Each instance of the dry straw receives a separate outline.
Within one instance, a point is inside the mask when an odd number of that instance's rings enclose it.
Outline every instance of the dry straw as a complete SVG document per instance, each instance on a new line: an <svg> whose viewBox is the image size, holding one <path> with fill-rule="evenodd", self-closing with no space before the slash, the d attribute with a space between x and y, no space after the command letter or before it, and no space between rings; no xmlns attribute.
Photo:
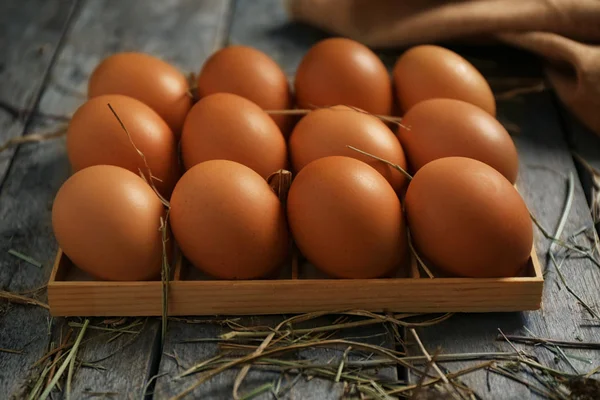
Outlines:
<svg viewBox="0 0 600 400"><path fill-rule="evenodd" d="M233 324L234 329L215 338L205 338L221 344L221 353L188 368L175 379L180 380L196 374L200 376L172 399L179 399L189 396L201 385L217 375L233 368L249 366L258 370L278 372L283 376L297 375L294 382L301 376L306 378L317 377L353 387L364 396L377 399L387 399L393 396L416 396L422 390L433 390L439 399L444 392L451 398L473 398L476 394L459 381L459 377L478 371L485 370L501 375L527 386L532 390L550 398L561 399L566 398L564 393L571 393L573 381L586 386L594 385L594 380L585 380L598 371L592 370L586 373L571 373L544 366L533 357L524 351L514 348L515 352L501 352L442 354L438 351L431 356L414 330L415 325L432 325L447 319L449 314L419 323L408 322L405 318L413 318L419 314L400 314L393 316L386 316L361 310L330 313L323 312L298 315L283 321L270 330L263 327L249 327ZM407 356L404 352L381 346L331 337L341 331L377 323L387 326L392 325L409 328L424 356ZM293 354L300 350L320 347L333 348L343 352L337 363L326 363L300 358L275 358L284 354ZM419 378L416 384L390 380L372 372L372 370L391 366L401 366L408 369ZM311 328L296 328L297 324L332 314L346 316L359 316L364 318L356 321L339 320L331 325L322 325ZM245 399L257 394L276 390L280 383L263 384L241 395L240 391L243 375L238 374L234 398ZM483 361L476 365L452 372L445 371L438 362ZM539 343L545 339L533 337L524 340ZM501 333L501 337L512 346L511 337ZM576 348L577 342L567 342ZM585 344L581 348L587 348L593 345ZM436 371L435 376L430 373L431 369ZM424 364L424 369L417 367ZM532 376L536 382L530 381Z"/></svg>
<svg viewBox="0 0 600 400"><path fill-rule="evenodd" d="M14 303L38 306L49 310L49 306L47 304L32 298L22 295L10 292L4 291L0 291L0 299L4 299L10 301L8 302Z"/></svg>
<svg viewBox="0 0 600 400"><path fill-rule="evenodd" d="M161 233L162 251L161 275L162 289L162 318L161 343L164 343L166 336L168 321L168 303L169 289L170 269L168 249L168 242L169 238L168 231L168 220L170 212L170 202L160 194L154 183L155 179L161 181L153 175L145 155L136 145L130 133L112 106L108 104L106 104L115 117L123 130L127 136L130 143L133 148L142 160L146 170L146 175L140 170L140 175L151 187L156 195L166 208L166 212L165 216L160 218L159 232Z"/></svg>
<svg viewBox="0 0 600 400"><path fill-rule="evenodd" d="M352 150L369 157L384 163L402 173L409 181L413 179L412 175L411 175L403 168L399 165L391 162L373 154L367 152L359 149L350 145L345 146Z"/></svg>
<svg viewBox="0 0 600 400"><path fill-rule="evenodd" d="M564 341L528 336L506 335L500 331L499 339L508 342L515 352L502 352L443 354L436 352L433 356L428 353L413 329L416 324L407 323L404 319L414 317L416 314L401 314L393 316L380 315L364 311L350 311L341 314L364 317L359 321L343 322L311 328L295 328L293 324L327 315L341 312L305 314L283 322L273 329L243 327L232 323L233 330L216 338L204 339L219 342L224 352L193 366L181 375L179 379L194 374L201 374L200 378L173 399L183 398L209 379L231 368L252 365L256 368L307 377L316 376L356 387L359 392L372 398L383 399L399 395L416 397L419 391L433 387L441 398L443 388L440 384L446 381L452 384L451 391L446 393L453 398L473 398L476 394L455 379L477 371L485 370L505 377L526 386L532 391L551 399L567 399L583 392L595 390L599 385L597 381L591 378L600 368L596 368L586 372L579 373L561 347L580 349L600 349L600 343ZM403 328L409 327L425 356L407 356L400 352L383 347L323 336L333 334L343 330L373 324L389 324ZM334 365L313 362L309 360L281 360L273 357L305 348L328 347L339 348L341 345L345 349L340 362ZM556 245L593 259L593 252L560 239L573 201L574 177L569 176L567 197L557 230L553 236L547 233L532 215L533 220L553 243L552 250ZM542 364L534 357L522 350L517 349L513 342L529 345L543 345L551 347L574 372L566 372ZM394 365L406 367L420 378L417 384L386 381L367 372L371 368L381 368ZM443 372L441 367L434 368L440 362L462 361L480 360L485 362L453 372ZM270 390L272 385L263 385L240 396L239 390L243 377L238 376L234 397L241 399ZM378 354L377 358L369 357L359 360L349 360L350 354L356 351ZM232 358L228 357L228 351L248 351L249 354ZM451 315L446 315L421 324L430 325L443 321ZM553 251L549 254L559 274L560 268ZM433 376L428 372L432 367L437 371L437 376ZM415 367L420 363L427 363L424 370ZM259 346L254 343L257 339L263 339ZM563 276L562 283L569 288Z"/></svg>
<svg viewBox="0 0 600 400"><path fill-rule="evenodd" d="M42 142L51 140L62 137L66 134L67 130L67 125L63 125L56 129L48 132L33 133L22 136L10 138L2 144L0 146L0 154L9 148L17 146L21 144Z"/></svg>

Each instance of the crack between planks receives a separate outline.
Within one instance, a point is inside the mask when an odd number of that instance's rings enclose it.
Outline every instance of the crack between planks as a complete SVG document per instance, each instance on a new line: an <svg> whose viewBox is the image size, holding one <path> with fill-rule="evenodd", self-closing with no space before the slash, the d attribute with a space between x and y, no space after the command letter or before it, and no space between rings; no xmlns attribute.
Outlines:
<svg viewBox="0 0 600 400"><path fill-rule="evenodd" d="M147 385L145 392L143 394L142 399L148 400L152 399L157 382L159 378L154 378L159 375L160 371L160 366L163 354L163 345L162 340L161 333L159 329L157 329L157 333L155 335L152 347L152 353L150 357L149 367L148 372L144 381ZM151 384L147 384L148 381Z"/></svg>
<svg viewBox="0 0 600 400"><path fill-rule="evenodd" d="M394 334L393 337L394 349L398 351L405 352L407 353L407 340L408 334L407 332L409 328L406 327L402 329L397 331L399 338ZM396 374L398 380L403 380L408 383L411 378L408 368L402 365L398 364L396 366ZM401 341L397 340L400 339Z"/></svg>
<svg viewBox="0 0 600 400"><path fill-rule="evenodd" d="M214 52L229 45L229 39L235 15L238 0L230 0L228 1L223 1L225 9L216 30L215 38L212 51ZM146 381L153 380L149 385L142 397L146 400L150 400L155 398L154 393L159 378L152 379L160 374L160 368L162 359L164 355L163 350L165 340L161 344L161 333L158 331L153 345L152 354Z"/></svg>
<svg viewBox="0 0 600 400"><path fill-rule="evenodd" d="M41 99L50 80L51 72L58 58L62 51L64 44L79 11L81 9L80 4L83 0L73 0L68 16L61 31L61 35L47 67L44 72L44 74L39 86L34 93L33 102L32 106L27 108L31 110L26 116L23 125L20 137L24 136L27 131L30 127L33 121L39 107ZM1 194L5 184L9 177L21 146L17 146L9 160L8 165L4 174L0 180L0 194ZM6 284L6 288L9 288L12 283L13 278L15 274L11 274L11 276Z"/></svg>
<svg viewBox="0 0 600 400"><path fill-rule="evenodd" d="M82 0L73 0L73 1L66 20L62 28L60 36L53 53L47 66L44 71L42 79L39 85L35 90L30 106L24 107L31 111L26 114L23 124L23 127L19 136L23 137L31 126L39 108L41 99L50 80L51 72L62 51L64 44L78 13L80 9L80 4ZM11 171L18 153L20 146L17 146L11 156L4 174L0 180L0 194ZM8 284L10 285L10 280Z"/></svg>

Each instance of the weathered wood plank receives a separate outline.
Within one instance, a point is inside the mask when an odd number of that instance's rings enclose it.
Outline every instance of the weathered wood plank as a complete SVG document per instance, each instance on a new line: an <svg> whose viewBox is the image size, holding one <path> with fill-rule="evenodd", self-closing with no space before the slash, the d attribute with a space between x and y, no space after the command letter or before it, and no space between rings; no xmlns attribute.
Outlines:
<svg viewBox="0 0 600 400"><path fill-rule="evenodd" d="M167 398L178 395L191 386L200 378L201 374L192 375L177 379L178 375L193 366L224 353L215 340L221 335L232 331L224 324L194 324L182 322L170 322L160 367L159 376L154 392L155 398ZM338 399L342 397L344 390L343 384L317 378L309 379L305 376L297 379L294 373L285 374L275 371L267 371L254 366L250 371L240 388L239 393L242 397L263 385L273 384L273 389L280 388L279 399ZM189 398L232 398L233 384L240 369L234 368L223 372L205 382L189 394ZM394 347L393 336L382 325L348 329L338 333L332 338L356 341L390 348ZM339 365L346 347L342 346L334 348L310 348L275 357L290 360L309 360L321 364ZM248 327L257 326L273 328L287 317L281 316L258 316L254 317L230 318L233 322ZM308 328L332 324L337 317L327 316L296 325L295 328ZM396 368L382 368L377 374L390 380L397 380ZM270 390L257 398L270 400L273 396ZM364 359L365 355L350 354L348 360ZM236 352L228 357L240 356L247 353ZM248 343L257 346L261 341ZM283 391L286 386L290 386L289 390Z"/></svg>
<svg viewBox="0 0 600 400"><path fill-rule="evenodd" d="M600 182L595 174L593 170L600 171L600 137L586 127L580 122L567 109L562 109L561 115L563 121L563 125L567 133L569 144L573 152L576 166L582 186L591 209L595 206L596 210L595 221L596 229L600 231L600 225L598 225L600 206L598 195L600 195ZM595 176L596 182L594 180Z"/></svg>
<svg viewBox="0 0 600 400"><path fill-rule="evenodd" d="M118 333L90 329L85 336L86 342L82 347L78 357L82 362L92 364L98 368L80 366L73 377L72 397L79 398L92 397L90 393L97 393L110 392L113 398L126 398L141 399L147 388L146 384L157 361L158 354L153 350L159 347L160 331L160 325L156 319L135 320L131 318L113 329L123 328L138 323L127 330L140 333L123 334L113 340ZM100 320L94 319L94 326L114 328L103 324Z"/></svg>
<svg viewBox="0 0 600 400"><path fill-rule="evenodd" d="M294 75L297 67L307 50L318 41L326 37L325 33L311 27L301 24L288 22L284 2L276 0L256 0L251 2L245 1L237 1L233 16L228 42L233 45L246 45L254 47L266 53L276 61L290 78Z"/></svg>
<svg viewBox="0 0 600 400"><path fill-rule="evenodd" d="M542 93L499 104L500 118L506 118L520 127L521 132L514 137L519 153L521 166L518 185L531 211L546 229L553 232L556 228L565 203L567 191L567 177L571 172L575 177L575 189L572 209L564 231L563 238L585 226L591 226L592 222L581 186L578 180L573 162L558 119L558 113L550 93ZM597 329L581 326L587 323L582 319L590 317L570 294L565 290L547 256L549 242L537 231L536 244L540 259L547 269L542 310L533 312L502 314L458 315L440 325L419 330L421 338L430 352L439 347L446 353L512 351L509 344L495 341L499 327L506 334L529 335L525 327L539 337L576 341L596 342L600 341L600 333ZM592 307L597 307L600 299L597 288L600 282L600 270L589 261L579 258L572 258L567 260L561 270L568 284ZM489 382L484 370L464 377L463 381L483 398L505 399L528 398L533 396L526 387L494 374L489 374ZM600 351L570 349L565 351L569 354L590 359L590 364L575 360L570 360L579 371L586 372L600 364ZM540 347L535 348L515 345L535 355L546 365L572 373L570 366L561 361L556 365L554 354ZM448 369L455 371L474 363L446 363ZM420 351L412 345L409 352L417 355Z"/></svg>
<svg viewBox="0 0 600 400"><path fill-rule="evenodd" d="M36 0L18 1L10 0L0 3L0 83L0 102L5 106L0 108L0 145L4 144L8 139L21 136L30 122L32 114L28 112L20 113L37 105L43 84L47 79L47 72L54 57L74 3L73 1L63 2L52 1L48 2ZM16 149L12 148L0 153L0 188Z"/></svg>
<svg viewBox="0 0 600 400"><path fill-rule="evenodd" d="M47 2L30 0L25 2L7 1L0 4L0 54L2 55L0 73L0 100L10 106L20 109L26 109L37 105L40 88L46 75L73 6L74 2ZM3 239L0 245L0 287L6 288L11 280L13 269L22 263L6 252L11 248L21 252L28 251L13 243L21 236L26 236L27 232L20 229L11 229L4 223L1 230ZM0 108L0 144L13 137L20 136L26 127L28 113L16 117L4 109ZM0 153L0 189L15 149L12 148ZM8 213L8 207L1 207L0 213ZM23 227L27 227L26 221L20 221ZM23 268L28 270L29 265L23 263Z"/></svg>
<svg viewBox="0 0 600 400"><path fill-rule="evenodd" d="M313 378L313 379L301 379L290 389L289 398L293 400L300 399L310 399L318 400L322 399L333 400L345 398L345 391L349 391L350 387L334 382L330 379ZM345 330L338 333L331 338L341 339L374 345L390 349L395 349L397 344L390 326L377 325ZM307 359L317 363L325 363L335 366L339 365L347 346L341 345L334 348L314 348L301 351L298 355L298 359ZM399 380L397 367L381 367L377 371L365 369L361 372L378 375L382 379L393 381ZM355 349L348 356L348 361L364 361L377 355ZM331 316L309 322L306 327L316 327L329 325L334 323L336 318ZM359 397L355 391L352 396L347 396L348 398ZM349 322L355 320L351 318Z"/></svg>
<svg viewBox="0 0 600 400"><path fill-rule="evenodd" d="M308 48L324 37L323 33L309 27L288 23L284 8L283 2L275 0L237 1L232 17L228 40L229 44L239 44L252 46L259 49L275 59L289 76L293 75L301 58ZM173 355L177 353L184 364L189 367L191 363L197 363L218 354L216 344L199 343L189 344L176 343L187 337L214 337L226 331L224 327L214 326L199 328L193 325L179 324L172 324L169 330L164 352ZM303 379L296 382L285 398L302 399L339 399L344 391L343 384L335 384L325 380L316 378L308 381ZM179 370L172 357L162 356L160 372L168 374L157 380L156 395L160 398L179 393L198 377L172 380ZM236 371L232 370L224 373L208 381L194 392L194 396L201 397L230 398ZM381 326L364 329L358 329L342 333L341 337L360 337L356 340L364 341L393 348L395 345L391 334ZM338 364L344 350L345 349L313 349L301 351L295 356L312 359L322 363L330 362ZM244 386L240 392L246 394L248 390L277 379L278 374L252 369ZM275 326L274 317L256 317L251 320L257 325ZM396 368L385 368L380 372L393 379L397 379ZM326 318L318 321L312 321L312 325L331 323L334 318ZM260 398L272 398L269 393Z"/></svg>
<svg viewBox="0 0 600 400"><path fill-rule="evenodd" d="M0 5L0 100L10 108L23 109L32 107L38 103L41 89L73 7L73 2L47 2L36 0L22 1L4 1ZM48 342L48 312L44 309L31 306L13 306L1 300L0 305L0 348L23 351L19 353L0 352L0 392L7 396L15 390L24 378L30 365L43 353ZM7 290L16 270L31 276L41 275L41 271L36 267L21 261L6 252L11 248L27 254L37 245L38 238L28 237L31 227L39 223L25 216L18 218L4 196L0 197L0 289ZM14 115L5 108L0 108L0 145L10 138L21 136L30 123L30 114ZM16 149L8 149L0 154L0 189L1 187ZM47 208L47 201L36 196L19 200ZM29 289L42 284L43 279L33 279L30 283L22 287ZM35 259L42 254L30 253ZM48 224L42 223L42 230Z"/></svg>
<svg viewBox="0 0 600 400"><path fill-rule="evenodd" d="M121 319L115 318L109 319L93 318L90 322L84 335L78 352L72 382L71 392L72 398L88 398L101 397L131 399L141 398L146 389L147 379L151 368L155 367L157 352L146 350L158 347L160 325L156 319ZM69 336L71 344L79 334L84 318L70 319L54 319L51 335L41 331L37 338L37 342L49 342L50 349L54 349L65 343L65 338ZM35 368L25 381L11 394L16 398L27 398L39 378L42 368ZM53 391L52 398L57 399L64 398L65 390L61 392ZM48 329L48 325L42 324L38 329ZM63 376L61 388L65 388L65 380ZM40 321L33 320L32 324L40 325ZM45 379L44 386L49 381ZM45 341L40 339L47 337Z"/></svg>
<svg viewBox="0 0 600 400"><path fill-rule="evenodd" d="M220 353L218 342L209 340L216 339L222 334L230 330L225 326L209 321L205 323L188 323L176 321L170 322L163 350L157 381L154 392L154 398L161 399L178 395L192 385L200 376L194 375L177 379L178 375L193 366L203 361L211 359ZM189 398L231 398L234 380L239 369L231 369L209 380L191 393ZM275 374L255 371L251 370L240 390L240 395L264 384L271 382L276 378ZM268 320L255 317L248 317L243 319L232 318L237 322L241 322L248 326L256 326L275 321L277 319L272 317ZM191 340L206 340L193 343L184 343Z"/></svg>
<svg viewBox="0 0 600 400"><path fill-rule="evenodd" d="M91 1L84 3L52 70L52 78L43 93L39 109L46 113L70 115L83 100L81 94L85 95L87 79L93 69L102 58L116 51L127 50L145 51L160 57L187 71L197 71L200 62L212 51L213 44L220 35L220 26L228 4L217 0L199 2L191 0L175 0L164 2L114 1ZM4 289L13 291L26 290L47 282L56 248L50 222L50 212L54 194L70 173L63 140L21 146L16 155L0 196L0 263ZM137 397L151 373L159 333L157 320L149 322L136 341L120 354L108 360L107 371L99 371L87 368L79 369L74 379L74 397L80 397L85 391L100 392L113 391ZM24 376L29 366L44 353L51 338L46 334L48 313L44 310L15 306L2 318L1 347L19 349L34 338L40 338L28 345L25 355L0 353L0 393L11 393L24 383ZM97 358L117 348L118 343L103 346L101 341L97 341L82 349L82 357ZM42 262L44 266L40 269L24 263L6 253L10 246ZM55 19L45 17L40 25L57 24ZM48 12L52 9L32 4L26 7ZM1 17L9 19L15 13L23 11L19 8ZM10 51L28 52L31 48L18 48ZM58 326L53 332L53 340L58 340ZM34 69L28 73L30 77L38 77Z"/></svg>

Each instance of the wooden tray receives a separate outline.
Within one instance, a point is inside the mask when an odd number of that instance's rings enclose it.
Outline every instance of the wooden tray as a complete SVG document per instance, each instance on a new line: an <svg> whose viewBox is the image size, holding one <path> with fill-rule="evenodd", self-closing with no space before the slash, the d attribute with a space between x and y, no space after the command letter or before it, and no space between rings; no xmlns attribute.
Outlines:
<svg viewBox="0 0 600 400"><path fill-rule="evenodd" d="M272 314L361 309L377 312L496 312L534 310L540 308L543 286L542 271L534 248L523 276L507 278L430 278L421 276L415 262L411 263L410 276L375 279L344 280L327 278L309 264L294 266L290 263L281 272L280 276L269 279L249 281L234 281L218 280L205 276L179 257L169 286L168 315L213 315ZM96 281L74 266L59 248L48 286L48 297L51 314L57 316L162 316L162 281L124 282Z"/></svg>

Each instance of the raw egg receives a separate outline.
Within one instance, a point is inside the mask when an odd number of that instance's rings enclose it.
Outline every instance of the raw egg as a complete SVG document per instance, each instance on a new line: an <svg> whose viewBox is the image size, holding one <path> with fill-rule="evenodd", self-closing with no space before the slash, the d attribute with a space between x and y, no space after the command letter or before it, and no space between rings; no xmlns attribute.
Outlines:
<svg viewBox="0 0 600 400"><path fill-rule="evenodd" d="M73 169L77 171L90 166L103 164L123 167L137 174L142 173L149 182L151 180L163 196L168 198L180 174L177 156L177 146L175 137L167 124L153 109L136 99L121 95L102 95L90 99L77 110L70 121L67 132L67 153ZM109 108L108 103L112 106L131 136L131 140L115 116ZM142 151L153 177L151 178L143 159L135 147Z"/></svg>
<svg viewBox="0 0 600 400"><path fill-rule="evenodd" d="M223 92L236 94L252 101L265 110L283 110L292 108L292 98L287 78L284 72L274 60L264 53L254 48L245 46L229 46L214 53L204 64L198 77L198 93L201 98L216 93ZM282 131L288 133L291 121L289 117L279 115L272 117Z"/></svg>
<svg viewBox="0 0 600 400"><path fill-rule="evenodd" d="M522 198L513 186L504 176L488 165L473 159L458 157L450 157L432 161L420 169L409 184L405 199L405 207L409 229L417 251L440 270L451 275L477 278L517 276L529 259L533 244L532 222L527 208Z"/></svg>
<svg viewBox="0 0 600 400"><path fill-rule="evenodd" d="M186 119L183 130L181 141L182 157L186 170L203 161L218 159L229 160L244 164L260 174L263 178L267 178L270 174L286 167L287 163L287 147L283 136L274 121L257 105L251 101L237 95L226 93L217 93L204 98L194 105Z"/></svg>
<svg viewBox="0 0 600 400"><path fill-rule="evenodd" d="M399 165L406 170L406 162L403 150L398 140L390 129L378 118L363 112L343 106L313 110L299 121L293 131L289 142L291 159L294 170L297 172L316 159L333 155L352 157L369 164L385 177L396 191L401 190L406 182L405 175L382 162L361 154L347 147L349 145Z"/></svg>
<svg viewBox="0 0 600 400"><path fill-rule="evenodd" d="M213 160L198 164L186 172L175 187L171 201L171 210L170 217L173 234L183 253L194 266L208 274L223 279L249 279L263 277L273 272L282 265L289 247L289 239L283 206L273 191L264 179L250 168L235 162L224 160Z"/></svg>
<svg viewBox="0 0 600 400"><path fill-rule="evenodd" d="M52 224L57 241L64 252L75 265L93 276L102 280L121 281L144 280L159 277L162 263L162 236L159 230L164 212L163 204L142 178L127 170L116 166L99 165L87 168L75 173L62 185L55 198L52 210Z"/></svg>
<svg viewBox="0 0 600 400"><path fill-rule="evenodd" d="M374 278L393 273L404 262L406 255L406 231L400 202L392 187L380 173L365 163L350 157L333 156L318 159L305 166L298 174L292 184L288 195L287 212L290 229L298 247L310 262L330 276L342 278Z"/></svg>
<svg viewBox="0 0 600 400"><path fill-rule="evenodd" d="M321 41L312 47L306 54L299 65L295 79L295 91L298 107L311 109L317 107L333 106L339 104L353 106L374 114L391 115L393 103L392 85L387 69L377 55L367 47L353 40L342 38L332 38Z"/></svg>
<svg viewBox="0 0 600 400"><path fill-rule="evenodd" d="M402 124L398 130L399 138L406 152L409 163L413 171L417 171L427 163L439 158L454 156L466 157L476 159L490 165L504 175L511 183L515 183L518 172L518 154L512 139L504 127L492 116L477 106L459 100L447 99L432 99L420 102L411 108L403 117Z"/></svg>
<svg viewBox="0 0 600 400"><path fill-rule="evenodd" d="M182 126L186 115L192 105L187 78L175 67L157 58L143 53L126 52L115 54L104 59L93 72L88 82L88 97L92 98L103 94L122 94L138 99L152 108L164 119L175 134L179 135Z"/></svg>
<svg viewBox="0 0 600 400"><path fill-rule="evenodd" d="M400 106L405 113L416 104L424 100L435 98L448 98L460 100L473 104L483 109L494 117L496 113L495 98L488 83L478 70L464 58L452 51L439 46L429 45L421 45L408 50L397 61L393 70L393 77L397 98Z"/></svg>

